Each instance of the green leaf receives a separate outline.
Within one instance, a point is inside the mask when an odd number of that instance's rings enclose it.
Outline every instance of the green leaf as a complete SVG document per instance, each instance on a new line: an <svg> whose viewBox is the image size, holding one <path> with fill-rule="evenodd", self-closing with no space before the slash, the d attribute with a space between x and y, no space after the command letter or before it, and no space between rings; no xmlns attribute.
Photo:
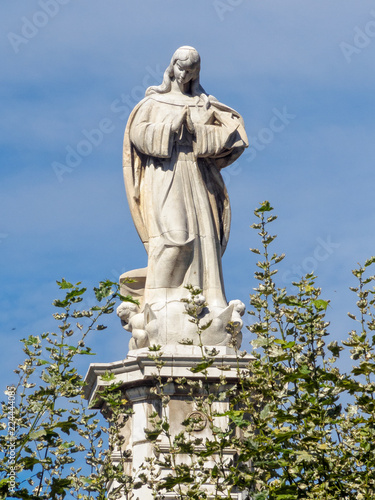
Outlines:
<svg viewBox="0 0 375 500"><path fill-rule="evenodd" d="M130 295L129 294L125 296L118 293L117 295L120 299L121 301L126 302L130 302L139 306L140 305L139 301L135 299Z"/></svg>
<svg viewBox="0 0 375 500"><path fill-rule="evenodd" d="M302 303L297 297L293 296L286 296L282 298L280 298L278 302L281 304L284 304L290 306L298 306L300 307L304 305Z"/></svg>
<svg viewBox="0 0 375 500"><path fill-rule="evenodd" d="M296 343L295 341L290 341L288 342L287 342L282 346L284 350L285 349L289 349L294 347Z"/></svg>
<svg viewBox="0 0 375 500"><path fill-rule="evenodd" d="M114 292L113 288L117 289L118 288L118 284L113 282L109 280L107 280L99 283L99 287L94 287L94 291L96 298L99 302L104 298L105 298L113 294Z"/></svg>
<svg viewBox="0 0 375 500"><path fill-rule="evenodd" d="M91 349L88 348L84 350L79 350L78 353L80 355L89 355L93 356L97 354L93 352L92 353Z"/></svg>
<svg viewBox="0 0 375 500"><path fill-rule="evenodd" d="M298 371L298 373L304 377L309 377L311 373L311 371L308 366L309 365L303 365L299 366Z"/></svg>
<svg viewBox="0 0 375 500"><path fill-rule="evenodd" d="M267 500L269 497L267 492L262 492L260 493L255 493L253 497L252 496L253 500Z"/></svg>
<svg viewBox="0 0 375 500"><path fill-rule="evenodd" d="M266 201L262 202L260 207L254 211L257 213L261 213L271 211L273 210L273 208L270 204L269 201Z"/></svg>
<svg viewBox="0 0 375 500"><path fill-rule="evenodd" d="M68 293L67 292L66 298L67 300L71 300L73 298L81 295L84 294L87 289L85 288L81 288L83 289L75 289Z"/></svg>
<svg viewBox="0 0 375 500"><path fill-rule="evenodd" d="M73 447L74 445L75 447L75 441L70 441L72 442L65 442L60 445L62 448L67 450Z"/></svg>
<svg viewBox="0 0 375 500"><path fill-rule="evenodd" d="M312 301L312 303L318 311L319 310L326 310L329 304L329 301L326 301L321 299L317 299L317 300Z"/></svg>
<svg viewBox="0 0 375 500"><path fill-rule="evenodd" d="M212 320L209 320L209 321L202 325L200 327L202 331L207 330L211 325L212 324Z"/></svg>
<svg viewBox="0 0 375 500"><path fill-rule="evenodd" d="M50 362L46 360L40 359L37 360L37 365L39 366L49 364Z"/></svg>
<svg viewBox="0 0 375 500"><path fill-rule="evenodd" d="M228 416L231 421L237 426L240 427L244 425L244 424L248 425L248 422L244 421L244 411L238 410L230 410L222 414L218 414L218 416Z"/></svg>
<svg viewBox="0 0 375 500"><path fill-rule="evenodd" d="M375 261L375 256L373 256L368 259L366 261L364 265L364 267L368 267L374 263Z"/></svg>
<svg viewBox="0 0 375 500"><path fill-rule="evenodd" d="M71 417L66 421L60 421L53 425L53 428L59 428L65 433L69 435L71 430L76 431L78 428L76 421Z"/></svg>
<svg viewBox="0 0 375 500"><path fill-rule="evenodd" d="M32 335L28 335L30 336L26 339L23 339L24 344L27 345L27 346L40 344L40 338Z"/></svg>
<svg viewBox="0 0 375 500"><path fill-rule="evenodd" d="M299 498L298 494L287 493L285 494L280 494L276 495L276 500L296 500ZM293 491L295 491L295 488L293 488Z"/></svg>
<svg viewBox="0 0 375 500"><path fill-rule="evenodd" d="M208 359L196 364L192 367L190 369L191 372L194 373L202 372L203 371L209 367L214 363L214 359Z"/></svg>
<svg viewBox="0 0 375 500"><path fill-rule="evenodd" d="M283 349L293 348L296 343L295 341L290 341L288 342L282 339L276 339L273 341L277 344L280 344Z"/></svg>
<svg viewBox="0 0 375 500"><path fill-rule="evenodd" d="M54 477L52 481L51 490L51 494L53 499L56 498L56 495L62 495L63 499L66 495L66 491L70 488L72 484L72 480L67 478L58 478Z"/></svg>
<svg viewBox="0 0 375 500"><path fill-rule="evenodd" d="M29 439L33 440L37 440L41 438L41 437L45 437L47 435L47 431L44 429L40 429L42 430L31 432L29 435Z"/></svg>
<svg viewBox="0 0 375 500"><path fill-rule="evenodd" d="M298 463L303 462L303 461L308 463L313 462L314 458L312 454L304 450L302 451L296 451L296 462Z"/></svg>
<svg viewBox="0 0 375 500"><path fill-rule="evenodd" d="M152 442L156 441L161 433L162 433L162 429L149 429L145 428L144 431L146 435L148 440Z"/></svg>
<svg viewBox="0 0 375 500"><path fill-rule="evenodd" d="M59 285L60 289L70 289L74 287L74 285L66 281L65 278L62 278L61 282L57 281L55 282Z"/></svg>
<svg viewBox="0 0 375 500"><path fill-rule="evenodd" d="M255 348L262 347L270 344L270 340L264 337L260 337L256 339L251 341L251 345ZM254 329L250 330L253 332L257 331L259 330L252 330ZM260 329L260 331L265 331L264 329Z"/></svg>
<svg viewBox="0 0 375 500"><path fill-rule="evenodd" d="M328 350L330 350L335 357L339 356L340 350L341 352L344 348L338 345L337 341L333 341L327 345Z"/></svg>
<svg viewBox="0 0 375 500"><path fill-rule="evenodd" d="M148 347L149 352L150 351L153 352L157 352L161 350L161 345L155 344L154 344Z"/></svg>
<svg viewBox="0 0 375 500"><path fill-rule="evenodd" d="M27 457L23 457L19 458L19 460L22 464L24 469L27 470L31 470L31 472L36 464L40 464L40 460L34 457L26 456Z"/></svg>
<svg viewBox="0 0 375 500"><path fill-rule="evenodd" d="M100 376L100 377L103 381L107 382L115 380L115 376L114 373L106 371L103 375Z"/></svg>
<svg viewBox="0 0 375 500"><path fill-rule="evenodd" d="M270 405L268 404L267 403L260 413L260 415L259 415L261 420L266 420L267 418L270 414Z"/></svg>
<svg viewBox="0 0 375 500"><path fill-rule="evenodd" d="M282 254L275 257L274 260L274 261L276 264L282 261L285 257L285 253L282 253Z"/></svg>
<svg viewBox="0 0 375 500"><path fill-rule="evenodd" d="M64 308L69 304L68 300L61 300L57 299L52 302L52 303L55 307Z"/></svg>
<svg viewBox="0 0 375 500"><path fill-rule="evenodd" d="M161 480L158 487L159 490L164 488L168 491L172 491L173 487L179 484L193 483L194 481L194 477L189 473L191 472L187 472L185 473L180 475L176 477L171 475L166 477L166 478L161 479Z"/></svg>

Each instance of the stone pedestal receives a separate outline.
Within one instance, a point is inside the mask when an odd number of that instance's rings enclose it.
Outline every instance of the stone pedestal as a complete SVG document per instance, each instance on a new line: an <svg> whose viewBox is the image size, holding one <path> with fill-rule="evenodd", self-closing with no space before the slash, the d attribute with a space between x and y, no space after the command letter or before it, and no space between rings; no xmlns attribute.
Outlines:
<svg viewBox="0 0 375 500"><path fill-rule="evenodd" d="M230 408L228 399L219 398L221 377L225 374L226 386L235 385L237 381L237 368L244 369L253 358L247 356L238 360L232 348L224 347L214 347L220 353L215 356L213 364L208 368L206 377L201 373L191 373L190 368L201 361L202 357L201 349L197 346L164 346L161 350L164 364L160 372L164 385L164 394L169 397L168 405L163 409L160 397L155 393L157 369L153 360L149 359L150 352L148 348L129 351L127 359L111 363L99 363L90 365L86 378L85 398L90 402L96 401L93 407L103 410L103 403L98 396L101 389L112 382L120 382L122 393L133 413L124 425L125 449L132 453L127 463L127 474L137 477L141 466L147 457L156 457L162 453L169 453L170 443L166 436L161 435L156 442L157 447L147 439L144 429L153 427L149 420L150 415L155 412L161 416L163 410L169 420L171 437L186 430L182 422L192 415L196 421L194 432L198 438L212 438L210 427L203 414L199 412L189 395L190 385L182 386L180 379L184 377L192 381L202 381L205 388L219 394L213 405L213 410L223 414ZM146 500L153 498L150 490L146 486L134 491L133 499ZM215 417L214 425L223 429L228 427L227 417ZM110 382L105 382L100 377L107 372L113 374L115 378ZM225 459L230 460L235 453L232 449L224 450ZM246 497L240 492L233 494L232 499L241 500ZM188 463L187 456L179 455L177 460ZM164 497L171 499L178 498L171 492ZM172 470L162 469L161 474L168 474ZM113 455L114 462L118 461L119 453ZM205 490L210 492L211 486L205 484ZM223 364L227 368L223 372Z"/></svg>

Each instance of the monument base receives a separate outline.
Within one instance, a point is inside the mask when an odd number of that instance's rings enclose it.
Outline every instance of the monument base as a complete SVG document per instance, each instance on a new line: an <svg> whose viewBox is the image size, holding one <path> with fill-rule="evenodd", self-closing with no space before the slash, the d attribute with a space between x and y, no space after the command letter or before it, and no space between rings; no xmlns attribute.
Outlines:
<svg viewBox="0 0 375 500"><path fill-rule="evenodd" d="M126 421L123 428L124 448L128 453L125 473L136 479L142 473L147 473L144 468L145 459L155 458L156 462L162 454L170 454L174 437L180 433L186 433L187 427L182 423L190 418L193 423L189 435L203 441L195 449L203 449L205 440L213 440L212 424L224 431L229 427L228 417L224 416L214 417L211 425L200 408L192 392L198 396L209 393L217 395L212 404L212 413L225 414L229 409L230 402L225 390L236 385L238 381L238 370L245 370L253 358L249 355L238 359L233 349L225 346L207 346L209 350L215 349L218 353L204 375L201 371L193 373L190 369L202 362L202 352L199 346L174 345L161 347L161 365L158 371L155 360L149 358L156 353L147 348L129 351L126 359L110 363L91 364L86 376L85 396L92 408L100 409L105 417L105 405L99 394L107 386L113 383L120 383L122 395L128 409L132 409L132 415ZM162 432L153 443L148 437L144 429L152 429L151 416L155 414L169 422L168 436ZM123 499L146 500L155 498L147 484L133 491L133 496L124 494ZM235 450L227 448L223 450L222 462L228 463L234 458ZM177 463L184 463L190 467L190 456L180 453L175 455ZM215 489L213 485L205 484L201 486L207 493L207 498L214 498ZM172 473L172 469L158 465L158 472L162 477ZM247 497L244 493L236 492L231 495L232 499L243 500ZM175 499L180 498L176 493L170 492L162 496L167 499ZM112 455L113 463L119 463L121 454L119 450ZM108 373L114 376L110 382L104 381L101 377ZM207 468L215 465L215 456L206 461ZM163 400L156 389L161 382L163 386ZM109 490L115 485L108 484Z"/></svg>

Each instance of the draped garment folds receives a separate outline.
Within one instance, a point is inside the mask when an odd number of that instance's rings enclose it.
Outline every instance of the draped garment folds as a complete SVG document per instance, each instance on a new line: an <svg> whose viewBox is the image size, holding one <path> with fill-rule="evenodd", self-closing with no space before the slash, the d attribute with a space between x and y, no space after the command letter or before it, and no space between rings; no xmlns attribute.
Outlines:
<svg viewBox="0 0 375 500"><path fill-rule="evenodd" d="M238 158L248 144L242 118L236 111L211 98L211 104L208 108L201 98L184 95L154 93L142 100L135 108L129 118L125 132L123 158L124 178L129 205L136 228L148 254L148 265L144 272L145 282L141 306L149 305L155 312L172 301L179 301L188 294L183 285L190 284L201 288L209 306L214 309L227 307L222 274L221 261L229 236L230 222L230 208L228 196L220 171ZM190 134L185 124L179 134L171 131L173 119L181 115L187 104L195 129L194 135Z"/></svg>

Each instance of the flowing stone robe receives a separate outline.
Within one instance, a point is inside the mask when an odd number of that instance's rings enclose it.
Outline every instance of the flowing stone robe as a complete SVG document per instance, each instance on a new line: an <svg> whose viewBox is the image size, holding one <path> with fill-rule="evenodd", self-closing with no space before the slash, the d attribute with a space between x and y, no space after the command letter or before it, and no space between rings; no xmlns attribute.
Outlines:
<svg viewBox="0 0 375 500"><path fill-rule="evenodd" d="M147 323L154 322L147 335L162 344L177 342L187 336L181 330L186 330L181 315L185 308L180 300L188 295L184 285L191 284L200 288L209 306L211 319L229 307L225 297L221 263L221 257L225 250L230 230L230 208L228 196L219 170L229 165L240 155L248 144L242 119L237 112L211 98L211 106L207 107L203 99L175 93L159 94L155 93L141 101L130 116L125 133L123 163L125 184L130 208L135 225L148 254L148 265L146 269L133 271L133 275L145 288L138 291L142 310L145 315L143 328L147 330ZM185 125L178 134L171 131L173 118L180 116L185 105L189 106L191 118L195 128L195 135L190 134Z"/></svg>

